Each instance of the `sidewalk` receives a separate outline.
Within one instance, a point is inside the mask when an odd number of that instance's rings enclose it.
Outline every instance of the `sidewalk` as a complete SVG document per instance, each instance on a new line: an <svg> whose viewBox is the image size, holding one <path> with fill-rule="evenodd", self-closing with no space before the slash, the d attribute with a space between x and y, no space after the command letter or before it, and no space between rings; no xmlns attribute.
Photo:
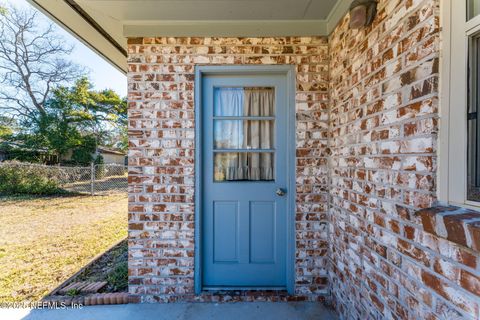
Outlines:
<svg viewBox="0 0 480 320"><path fill-rule="evenodd" d="M323 304L307 302L271 303L264 302L258 303L225 303L221 304L207 303L181 303L159 304L134 304L99 306L90 306L79 309L50 310L6 309L0 310L0 319L17 320L61 320L65 319L74 320L98 320L102 319L129 320L151 319L160 320L205 320L226 319L230 320L241 319L280 320L308 319L323 320L336 320L337 318L332 310L326 309Z"/></svg>

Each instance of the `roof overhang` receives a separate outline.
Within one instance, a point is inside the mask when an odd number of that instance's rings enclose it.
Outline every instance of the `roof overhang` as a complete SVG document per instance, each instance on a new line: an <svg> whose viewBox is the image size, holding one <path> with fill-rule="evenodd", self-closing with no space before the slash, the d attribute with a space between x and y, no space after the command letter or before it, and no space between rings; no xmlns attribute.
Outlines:
<svg viewBox="0 0 480 320"><path fill-rule="evenodd" d="M328 36L348 10L352 0L184 0L37 0L26 0L47 15L125 74L127 67L127 37L183 36L244 37L269 36ZM197 7L201 2L205 7Z"/></svg>

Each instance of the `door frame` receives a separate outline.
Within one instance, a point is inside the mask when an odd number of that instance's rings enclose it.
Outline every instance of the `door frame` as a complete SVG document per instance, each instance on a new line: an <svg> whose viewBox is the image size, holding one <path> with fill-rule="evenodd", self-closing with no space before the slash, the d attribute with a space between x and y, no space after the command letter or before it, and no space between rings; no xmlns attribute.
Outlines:
<svg viewBox="0 0 480 320"><path fill-rule="evenodd" d="M287 220L286 273L286 288L288 293L293 295L295 287L295 254L296 244L295 240L296 174L295 170L296 152L295 134L296 120L295 104L296 84L295 65L197 65L195 68L194 97L195 119L195 156L194 213L195 217L194 258L194 280L195 294L199 294L203 291L202 276L202 204L202 197L203 193L202 186L203 177L202 172L202 159L203 155L202 144L203 131L202 116L202 80L204 76L211 75L227 75L231 74L250 75L282 75L286 77L287 113L287 187L289 191L287 194L287 209L286 216Z"/></svg>

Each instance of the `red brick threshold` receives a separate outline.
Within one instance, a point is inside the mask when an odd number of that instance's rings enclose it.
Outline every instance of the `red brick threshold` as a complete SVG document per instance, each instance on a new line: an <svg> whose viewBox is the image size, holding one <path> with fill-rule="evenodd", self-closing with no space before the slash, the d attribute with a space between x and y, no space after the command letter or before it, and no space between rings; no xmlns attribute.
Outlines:
<svg viewBox="0 0 480 320"><path fill-rule="evenodd" d="M198 303L225 303L248 302L320 302L328 307L331 303L330 299L326 296L307 296L289 295L286 291L270 290L250 290L246 291L230 290L224 290L220 291L206 291L198 295L190 294L180 295L173 297L158 297L160 296L143 297L139 295L129 295L129 303L175 303L179 302Z"/></svg>

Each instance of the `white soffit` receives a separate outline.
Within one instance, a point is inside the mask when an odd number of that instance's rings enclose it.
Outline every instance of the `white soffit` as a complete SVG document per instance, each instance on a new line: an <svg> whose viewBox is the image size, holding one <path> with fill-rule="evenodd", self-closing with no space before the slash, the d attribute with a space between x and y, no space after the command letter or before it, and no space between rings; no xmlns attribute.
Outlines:
<svg viewBox="0 0 480 320"><path fill-rule="evenodd" d="M110 39L113 35L107 35L98 31L93 25L89 23L64 0L27 0L28 2L51 18L86 45L103 57L116 68L125 73L127 69L126 58L126 48L127 40L122 36L118 37L119 42Z"/></svg>
<svg viewBox="0 0 480 320"><path fill-rule="evenodd" d="M245 37L264 36L317 36L328 35L347 11L352 0L26 0L51 17L82 41L122 71L126 71L126 37L183 36L241 36Z"/></svg>

